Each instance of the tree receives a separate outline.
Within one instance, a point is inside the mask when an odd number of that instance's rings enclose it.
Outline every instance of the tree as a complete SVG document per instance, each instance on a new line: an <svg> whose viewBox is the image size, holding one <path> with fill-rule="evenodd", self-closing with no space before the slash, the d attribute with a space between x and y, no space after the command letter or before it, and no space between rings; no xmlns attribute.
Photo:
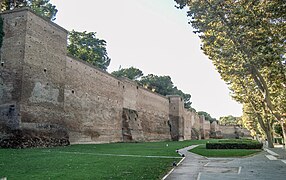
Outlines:
<svg viewBox="0 0 286 180"><path fill-rule="evenodd" d="M139 79L139 78L143 76L143 72L139 69L132 67L128 68L119 69L118 71L113 71L111 74L117 77L125 77L131 79L129 80L134 80L134 81Z"/></svg>
<svg viewBox="0 0 286 180"><path fill-rule="evenodd" d="M251 132L251 136L256 137L263 134L263 131L262 131L258 122L256 118L257 118L257 116L253 111L250 105L244 104L243 107L242 124L243 126Z"/></svg>
<svg viewBox="0 0 286 180"><path fill-rule="evenodd" d="M253 109L259 119L270 113L278 122L284 123L282 116L285 112L286 102L285 103L286 91L285 87L286 81L286 67L285 63L286 59L286 40L286 34L285 30L286 26L286 3L282 1L261 1L257 0L253 1L240 0L236 1L228 0L224 1L218 0L204 0L200 1L184 0L176 0L180 9L187 5L189 8L188 16L191 18L190 22L202 40L203 44L202 48L204 52L213 62L222 77L229 85L235 96L239 96L238 92L242 89L251 94L251 90L255 89L255 97L260 105ZM243 103L251 103L252 107L254 105L250 95L246 98L242 98ZM251 84L250 88L248 84Z"/></svg>
<svg viewBox="0 0 286 180"><path fill-rule="evenodd" d="M155 91L155 92L160 94L164 96L168 95L172 95L173 94L173 90L174 86L170 76L158 76L153 74L149 74L146 76L141 77L140 84L141 84L151 90Z"/></svg>
<svg viewBox="0 0 286 180"><path fill-rule="evenodd" d="M239 122L240 118L239 117L235 117L231 115L227 116L224 116L219 118L219 123L223 125L240 125Z"/></svg>
<svg viewBox="0 0 286 180"><path fill-rule="evenodd" d="M283 134L281 124L277 123L274 124L274 129L275 133L281 136L282 138L283 136Z"/></svg>
<svg viewBox="0 0 286 180"><path fill-rule="evenodd" d="M85 32L87 31L81 32L77 32L73 30L69 32L68 39L68 48L67 46L68 53L99 68L103 70L106 70L110 63L110 59L107 54L106 47L106 41L104 40L98 39L95 32Z"/></svg>
<svg viewBox="0 0 286 180"><path fill-rule="evenodd" d="M1 4L1 9L2 11L16 9L14 8L26 7L30 7L35 13L39 15L47 18L52 21L56 19L55 17L58 11L55 6L48 2L51 0L12 0L14 1L8 0L3 0Z"/></svg>
<svg viewBox="0 0 286 180"><path fill-rule="evenodd" d="M140 81L138 82L142 85L153 91L154 91L164 96L169 95L179 95L183 98L184 102L184 107L187 109L191 109L191 104L190 100L191 96L190 94L186 94L184 93L175 86L174 85L172 81L170 76L159 76L151 74L146 75L148 76L142 76Z"/></svg>
<svg viewBox="0 0 286 180"><path fill-rule="evenodd" d="M49 19L53 21L56 19L55 17L58 11L55 6L50 3L49 4L49 0L31 0L29 1L28 2L28 6L38 14Z"/></svg>

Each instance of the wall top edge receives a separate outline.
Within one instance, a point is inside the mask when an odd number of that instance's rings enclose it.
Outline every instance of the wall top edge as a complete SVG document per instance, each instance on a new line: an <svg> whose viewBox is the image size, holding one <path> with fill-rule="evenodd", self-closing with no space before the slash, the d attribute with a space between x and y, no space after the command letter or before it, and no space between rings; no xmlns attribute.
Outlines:
<svg viewBox="0 0 286 180"><path fill-rule="evenodd" d="M76 57L70 54L67 54L67 58L70 58L77 61L82 63L92 68L97 70L102 73L104 73L104 74L113 78L114 78L122 83L129 83L135 85L139 86L137 87L139 88L146 91L161 97L167 100L169 98L167 97L152 91L148 89L143 87L136 82L128 79L129 78L120 77L120 78L115 76L110 73L108 73L108 72L101 69L91 64Z"/></svg>
<svg viewBox="0 0 286 180"><path fill-rule="evenodd" d="M179 95L166 95L166 97L170 98L168 97L172 98L170 97L176 97L181 98L181 96Z"/></svg>
<svg viewBox="0 0 286 180"><path fill-rule="evenodd" d="M0 15L9 14L15 13L18 12L26 11L31 13L37 16L50 24L54 26L62 31L63 31L68 34L69 31L65 29L59 25L53 22L47 18L46 18L35 13L31 8L27 7L22 7L24 8L17 8L12 10L8 10L0 13Z"/></svg>
<svg viewBox="0 0 286 180"><path fill-rule="evenodd" d="M90 66L89 67L94 69L109 76L114 78L120 81L122 81L115 76L109 73L108 72L101 69L85 61L74 56L70 54L67 54L67 58L71 58L73 60L77 61L86 65L86 66Z"/></svg>

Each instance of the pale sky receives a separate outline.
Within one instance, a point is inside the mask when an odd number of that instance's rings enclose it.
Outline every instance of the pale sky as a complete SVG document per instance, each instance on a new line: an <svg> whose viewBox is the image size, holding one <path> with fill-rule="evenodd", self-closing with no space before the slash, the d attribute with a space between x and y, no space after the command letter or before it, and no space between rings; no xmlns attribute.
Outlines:
<svg viewBox="0 0 286 180"><path fill-rule="evenodd" d="M174 7L175 3L174 0L70 0L66 1L60 0L49 0L52 4L56 5L58 11L55 22L59 25L68 30L97 32L97 37L107 41L107 49L108 55L111 59L111 63L108 69L108 73L118 69L119 67L126 68L133 66L143 71L144 75L150 74L163 75L169 75L175 85L184 92L192 95L192 106L198 111L205 111L211 114L211 116L217 118L228 115L240 116L242 113L242 106L229 97L229 91L225 83L221 79L208 57L204 55L200 48L201 42L188 23L188 19L186 15L186 11L180 10Z"/></svg>

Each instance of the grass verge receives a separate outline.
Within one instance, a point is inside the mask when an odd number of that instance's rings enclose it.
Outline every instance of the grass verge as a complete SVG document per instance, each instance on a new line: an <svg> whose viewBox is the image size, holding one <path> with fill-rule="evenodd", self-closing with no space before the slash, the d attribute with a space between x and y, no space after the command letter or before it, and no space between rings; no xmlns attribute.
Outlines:
<svg viewBox="0 0 286 180"><path fill-rule="evenodd" d="M206 145L205 144L203 145L199 145L199 146L189 151L203 156L210 157L239 157L248 156L262 151L260 150L254 149L256 150L250 149L206 149Z"/></svg>
<svg viewBox="0 0 286 180"><path fill-rule="evenodd" d="M180 161L179 155L175 152L178 149L195 144L199 144L206 143L206 140L198 140L196 141L170 142L129 143L96 144L82 145L73 145L64 147L29 149L0 149L0 177L6 177L10 180L17 179L101 179L161 179L172 167L172 163ZM127 157L115 156L113 155L129 155L152 156L168 156L176 158ZM112 154L110 155L103 155L105 154Z"/></svg>

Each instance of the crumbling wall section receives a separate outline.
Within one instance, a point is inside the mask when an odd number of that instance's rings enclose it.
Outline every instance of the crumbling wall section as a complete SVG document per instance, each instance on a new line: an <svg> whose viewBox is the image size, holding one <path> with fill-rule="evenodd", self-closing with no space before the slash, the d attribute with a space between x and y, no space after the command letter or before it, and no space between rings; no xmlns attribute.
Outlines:
<svg viewBox="0 0 286 180"><path fill-rule="evenodd" d="M138 96L136 105L137 107L138 117L141 123L144 135L144 139L147 141L156 141L169 140L171 139L170 130L168 123L169 117L169 102L167 98L160 95L156 93L154 93L142 87L138 87Z"/></svg>
<svg viewBox="0 0 286 180"><path fill-rule="evenodd" d="M221 129L220 131L220 126L218 125L218 121L213 121L210 125L210 138L218 138L218 139L222 138Z"/></svg>
<svg viewBox="0 0 286 180"><path fill-rule="evenodd" d="M183 118L184 116L184 131L183 129L184 133L183 131L184 136L184 140L188 140L192 139L192 122L193 114L194 112L184 109Z"/></svg>
<svg viewBox="0 0 286 180"><path fill-rule="evenodd" d="M209 136L211 131L210 125L210 121L204 120L204 137L205 139L209 139L211 137Z"/></svg>
<svg viewBox="0 0 286 180"><path fill-rule="evenodd" d="M237 135L235 126L231 125L220 125L221 133L223 138L238 138L238 135Z"/></svg>

